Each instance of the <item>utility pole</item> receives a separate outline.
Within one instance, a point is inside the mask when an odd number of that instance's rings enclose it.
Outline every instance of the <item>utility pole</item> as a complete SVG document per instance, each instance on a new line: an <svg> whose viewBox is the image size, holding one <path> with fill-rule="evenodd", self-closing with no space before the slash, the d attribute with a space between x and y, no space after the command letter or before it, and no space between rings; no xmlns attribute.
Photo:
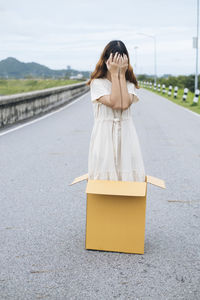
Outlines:
<svg viewBox="0 0 200 300"><path fill-rule="evenodd" d="M137 61L137 52L138 46L136 46L134 47L135 51L135 68L134 73L137 74L137 73L138 69L137 71L138 66Z"/></svg>
<svg viewBox="0 0 200 300"><path fill-rule="evenodd" d="M198 90L198 44L199 28L199 0L197 0L197 35L195 41L196 39L195 47L196 45L195 49L196 47L196 67L195 82L195 87L194 92L195 92L197 88Z"/></svg>

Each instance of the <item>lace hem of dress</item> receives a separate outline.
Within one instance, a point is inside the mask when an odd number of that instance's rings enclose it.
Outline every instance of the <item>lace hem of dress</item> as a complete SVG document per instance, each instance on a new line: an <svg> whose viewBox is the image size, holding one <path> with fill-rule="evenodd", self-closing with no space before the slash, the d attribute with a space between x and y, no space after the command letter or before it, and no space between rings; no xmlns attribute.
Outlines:
<svg viewBox="0 0 200 300"><path fill-rule="evenodd" d="M145 175L143 171L139 172L138 170L135 170L131 171L124 171L118 172L118 175L115 173L117 172L110 172L112 171L94 173L92 174L88 173L88 179L97 180L107 180L126 181L131 181L144 182L145 180ZM122 179L119 179L120 178Z"/></svg>

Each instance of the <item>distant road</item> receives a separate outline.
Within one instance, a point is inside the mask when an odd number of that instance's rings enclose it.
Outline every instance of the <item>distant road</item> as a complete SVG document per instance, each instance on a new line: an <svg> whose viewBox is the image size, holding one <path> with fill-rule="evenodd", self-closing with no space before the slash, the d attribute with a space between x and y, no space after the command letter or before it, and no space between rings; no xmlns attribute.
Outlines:
<svg viewBox="0 0 200 300"><path fill-rule="evenodd" d="M133 118L140 142L147 175L155 176L165 180L166 186L165 190L149 184L147 194L146 228L145 239L145 255L85 250L86 197L85 192L86 182L68 186L74 178L87 172L89 143L93 122L93 112L89 92L60 111L12 131L0 131L0 218L1 222L0 247L0 299L60 299L67 300L98 299L169 300L173 299L194 300L200 299L200 188L200 117L162 97L141 88L138 92L141 100L132 106Z"/></svg>

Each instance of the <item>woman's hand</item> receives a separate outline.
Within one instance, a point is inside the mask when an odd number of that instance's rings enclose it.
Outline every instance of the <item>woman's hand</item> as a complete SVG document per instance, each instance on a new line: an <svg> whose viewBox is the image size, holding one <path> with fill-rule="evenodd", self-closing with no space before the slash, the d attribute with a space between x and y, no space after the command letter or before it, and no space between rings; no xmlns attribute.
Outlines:
<svg viewBox="0 0 200 300"><path fill-rule="evenodd" d="M113 57L113 53L111 53L106 63L107 68L110 72L112 74L117 74L117 75L119 74L120 66L119 59L120 61L120 55L117 51Z"/></svg>
<svg viewBox="0 0 200 300"><path fill-rule="evenodd" d="M120 65L120 74L124 75L125 74L127 69L128 69L128 58L126 54L123 54L123 56L121 56L119 61Z"/></svg>

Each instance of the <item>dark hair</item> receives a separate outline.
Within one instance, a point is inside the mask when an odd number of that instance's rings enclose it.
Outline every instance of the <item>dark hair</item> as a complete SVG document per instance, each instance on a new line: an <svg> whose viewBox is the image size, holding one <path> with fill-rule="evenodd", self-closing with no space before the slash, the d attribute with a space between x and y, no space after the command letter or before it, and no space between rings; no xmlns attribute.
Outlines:
<svg viewBox="0 0 200 300"><path fill-rule="evenodd" d="M86 84L86 85L90 85L91 81L95 78L103 78L106 76L107 70L106 62L108 59L110 55L110 53L113 53L113 55L117 52L121 54L121 55L126 54L128 58L128 69L126 70L125 77L126 79L135 84L135 87L139 89L140 88L137 81L135 74L134 74L132 66L130 64L129 54L125 45L121 40L111 40L105 47L101 55L99 60L96 65L95 69L92 73L89 80Z"/></svg>

